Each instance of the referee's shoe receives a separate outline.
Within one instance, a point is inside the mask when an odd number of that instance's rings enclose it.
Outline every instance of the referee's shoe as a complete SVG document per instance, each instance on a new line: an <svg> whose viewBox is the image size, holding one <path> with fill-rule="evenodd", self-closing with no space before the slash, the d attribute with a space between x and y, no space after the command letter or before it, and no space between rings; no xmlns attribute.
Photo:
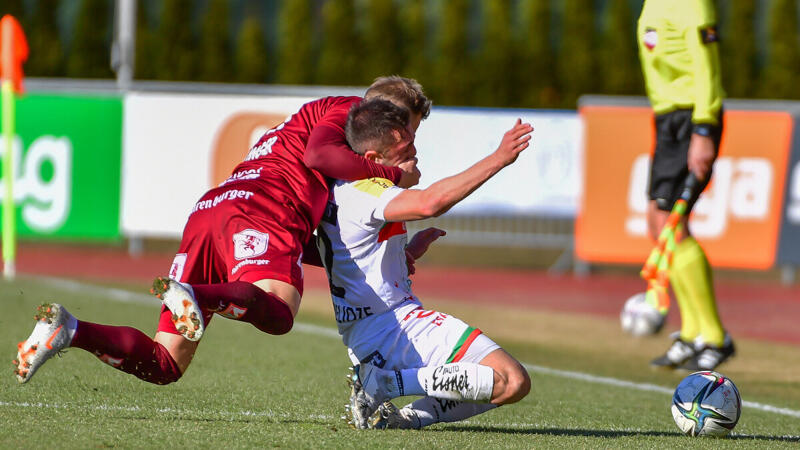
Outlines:
<svg viewBox="0 0 800 450"><path fill-rule="evenodd" d="M650 366L654 368L675 369L691 360L696 356L698 352L693 341L689 341L683 340L680 336L680 332L673 332L670 337L673 339L673 343L667 351L661 356L651 361Z"/></svg>
<svg viewBox="0 0 800 450"><path fill-rule="evenodd" d="M702 344L702 347L698 348L696 354L682 365L677 368L692 372L699 371L712 370L735 354L735 347L729 334L726 333L723 345L719 347L707 344Z"/></svg>

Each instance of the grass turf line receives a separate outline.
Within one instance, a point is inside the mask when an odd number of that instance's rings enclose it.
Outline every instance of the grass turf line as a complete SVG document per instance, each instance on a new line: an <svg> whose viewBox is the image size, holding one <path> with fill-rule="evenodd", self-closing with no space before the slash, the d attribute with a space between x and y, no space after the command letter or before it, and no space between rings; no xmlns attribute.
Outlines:
<svg viewBox="0 0 800 450"><path fill-rule="evenodd" d="M421 432L402 431L382 432L348 430L339 419L348 394L343 380L348 362L342 344L336 339L294 332L282 337L265 336L249 325L217 318L199 349L195 361L182 380L166 387L149 385L100 363L95 357L79 349L71 349L65 357L47 362L28 385L18 386L10 369L0 381L0 446L32 448L114 446L144 448L162 448L165 442L178 446L251 448L256 447L329 448L406 447L412 438L415 445L445 448L499 446L506 448L555 447L707 447L709 442L680 436L668 412L669 398L662 394L605 386L549 375L535 375L533 393L517 405L504 407L462 423L437 425ZM95 294L70 293L35 281L0 284L5 310L0 320L0 339L11 360L16 342L26 337L32 328L34 306L43 300L58 300L83 320L134 326L152 335L156 325L157 303L150 307L138 304L112 303ZM800 434L797 420L745 409L735 438L714 442L714 446L772 448L796 445L799 439L783 436ZM303 322L330 327L333 321L311 308L302 315ZM513 352L541 353L541 345L508 341ZM26 433L31 427L48 433ZM61 407L25 406L39 403Z"/></svg>

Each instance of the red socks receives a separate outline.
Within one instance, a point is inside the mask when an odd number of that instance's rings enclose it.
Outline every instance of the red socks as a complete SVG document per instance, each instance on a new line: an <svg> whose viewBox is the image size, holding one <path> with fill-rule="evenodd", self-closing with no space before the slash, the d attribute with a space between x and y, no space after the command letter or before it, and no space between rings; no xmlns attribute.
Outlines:
<svg viewBox="0 0 800 450"><path fill-rule="evenodd" d="M165 347L135 328L123 326L111 326L79 321L70 345L90 352L109 365L151 383L163 385L177 381L182 374L178 366ZM249 322L263 332L278 335L287 333L293 327L293 315L288 305L278 297L261 289L250 283L238 281L229 283L192 286L196 300L203 310L220 314L231 319Z"/></svg>
<svg viewBox="0 0 800 450"><path fill-rule="evenodd" d="M122 326L114 326L102 325L89 322L78 321L78 325L70 346L83 349L94 354L104 362L118 369L151 383L162 385L177 381L182 374L179 368L165 347L135 328Z"/></svg>
<svg viewBox="0 0 800 450"><path fill-rule="evenodd" d="M191 285L196 300L202 309L214 312L228 318L251 323L261 331L275 335L284 334L291 330L293 323L293 316L290 308L283 300L273 294L269 293L250 283L241 281L227 283L200 285Z"/></svg>

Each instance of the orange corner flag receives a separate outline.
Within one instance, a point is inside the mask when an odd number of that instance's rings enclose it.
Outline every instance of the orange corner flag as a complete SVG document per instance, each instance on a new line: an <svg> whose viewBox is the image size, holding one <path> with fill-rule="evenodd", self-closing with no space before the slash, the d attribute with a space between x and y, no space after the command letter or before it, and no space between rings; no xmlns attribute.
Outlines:
<svg viewBox="0 0 800 450"><path fill-rule="evenodd" d="M17 20L12 15L4 15L0 21L0 78L3 81L12 81L14 89L17 93L23 93L23 76L22 63L27 60L29 52L28 45L22 28Z"/></svg>

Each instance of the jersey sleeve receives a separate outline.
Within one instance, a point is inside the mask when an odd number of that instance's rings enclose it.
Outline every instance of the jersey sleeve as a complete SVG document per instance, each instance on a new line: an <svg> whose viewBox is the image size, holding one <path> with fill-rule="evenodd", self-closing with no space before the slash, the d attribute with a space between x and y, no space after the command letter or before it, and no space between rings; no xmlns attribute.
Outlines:
<svg viewBox="0 0 800 450"><path fill-rule="evenodd" d="M355 212L361 227L367 230L380 229L385 223L384 211L386 207L394 198L405 190L394 185L390 180L379 178L369 178L371 179L360 180L349 184L349 194L351 197L347 200L348 204Z"/></svg>
<svg viewBox="0 0 800 450"><path fill-rule="evenodd" d="M386 178L396 184L400 180L402 172L398 167L390 167L375 163L353 152L347 144L344 128L349 108L332 108L312 129L304 154L304 163L309 168L318 171L331 178L351 181L374 177Z"/></svg>
<svg viewBox="0 0 800 450"><path fill-rule="evenodd" d="M694 107L692 121L697 124L706 124L717 125L719 112L722 106L723 93L720 88L721 84L718 80L721 76L716 19L713 6L709 0L692 1L691 14L688 14L685 32L685 38L688 50L692 59L692 70L694 85Z"/></svg>

